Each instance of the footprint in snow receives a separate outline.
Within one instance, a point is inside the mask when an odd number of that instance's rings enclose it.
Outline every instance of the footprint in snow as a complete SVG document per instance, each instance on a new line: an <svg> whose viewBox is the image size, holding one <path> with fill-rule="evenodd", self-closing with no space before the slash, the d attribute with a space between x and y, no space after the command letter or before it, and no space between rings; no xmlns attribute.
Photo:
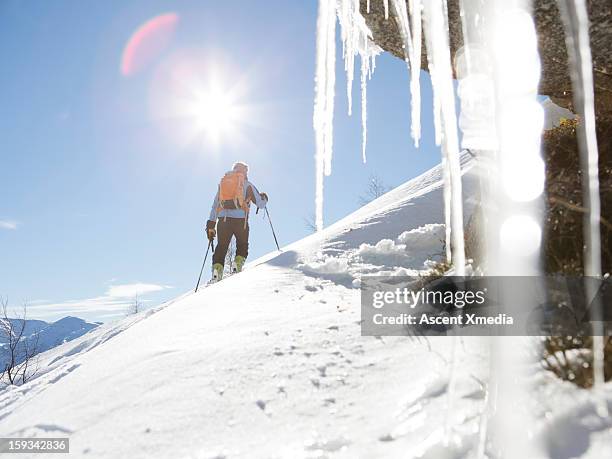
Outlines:
<svg viewBox="0 0 612 459"><path fill-rule="evenodd" d="M224 453L216 452L212 453L211 454L202 456L205 459L227 459L228 456Z"/></svg>
<svg viewBox="0 0 612 459"><path fill-rule="evenodd" d="M62 367L55 372L52 373L53 376L48 380L48 384L53 384L57 382L61 379L69 374L73 371L80 367L80 364L75 364L68 367L66 366Z"/></svg>
<svg viewBox="0 0 612 459"><path fill-rule="evenodd" d="M445 375L436 375L419 382L412 388L408 397L403 400L402 404L406 410L418 402L423 402L427 403L433 399L445 394L448 384L448 377Z"/></svg>
<svg viewBox="0 0 612 459"><path fill-rule="evenodd" d="M336 452L342 450L346 448L350 445L350 441L343 437L331 439L324 440L326 439L315 440L310 443L306 445L305 449L309 451Z"/></svg>
<svg viewBox="0 0 612 459"><path fill-rule="evenodd" d="M53 434L56 436L63 436L68 435L73 433L73 430L67 428L56 424L39 423L16 431L12 432L10 436L13 437L30 437L53 436Z"/></svg>
<svg viewBox="0 0 612 459"><path fill-rule="evenodd" d="M59 425L53 424L37 424L33 427L40 430L41 430L45 432L59 432L65 434L70 434L74 432L70 429L66 428Z"/></svg>

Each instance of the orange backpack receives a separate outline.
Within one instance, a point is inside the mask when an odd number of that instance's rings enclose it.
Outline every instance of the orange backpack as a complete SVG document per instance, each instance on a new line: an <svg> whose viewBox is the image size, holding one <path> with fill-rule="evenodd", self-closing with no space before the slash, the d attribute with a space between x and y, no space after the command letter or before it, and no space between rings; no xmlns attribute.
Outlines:
<svg viewBox="0 0 612 459"><path fill-rule="evenodd" d="M234 171L231 171L226 173L219 183L219 205L217 210L219 211L224 208L244 209L248 213L249 204L245 197L245 188L246 176L242 173Z"/></svg>

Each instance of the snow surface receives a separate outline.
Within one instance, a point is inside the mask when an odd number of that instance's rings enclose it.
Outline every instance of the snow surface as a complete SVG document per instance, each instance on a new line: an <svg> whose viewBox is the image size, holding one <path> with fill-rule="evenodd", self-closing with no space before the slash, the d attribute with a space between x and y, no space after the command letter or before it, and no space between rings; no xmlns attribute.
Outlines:
<svg viewBox="0 0 612 459"><path fill-rule="evenodd" d="M427 262L443 253L443 193L439 166L390 192L324 230L250 263L244 272L156 308L98 328L41 355L41 375L24 385L9 387L0 393L0 436L50 437L69 436L72 456L90 458L351 457L474 457L477 450L489 360L484 338L463 339L456 347L457 369L452 413L446 413L451 340L446 338L360 337L360 274L377 271L410 272L427 269ZM612 439L611 422L594 419L586 394L541 374L539 388L548 405L541 404L542 429L539 435L553 457L579 457L605 457ZM463 183L466 196L474 195L477 178L467 172ZM451 438L443 436L447 419L452 430ZM466 216L474 202L466 198ZM570 407L576 406L581 417L575 417ZM570 442L575 429L578 443ZM464 171L471 168L464 157Z"/></svg>

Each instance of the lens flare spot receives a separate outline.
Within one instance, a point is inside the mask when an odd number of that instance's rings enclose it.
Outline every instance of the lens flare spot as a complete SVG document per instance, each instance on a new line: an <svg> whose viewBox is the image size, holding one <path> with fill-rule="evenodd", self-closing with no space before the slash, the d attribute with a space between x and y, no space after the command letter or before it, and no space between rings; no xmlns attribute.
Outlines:
<svg viewBox="0 0 612 459"><path fill-rule="evenodd" d="M132 76L150 65L170 43L174 34L179 18L176 13L166 13L155 17L142 24L132 35L124 48L121 61L120 71L123 76Z"/></svg>
<svg viewBox="0 0 612 459"><path fill-rule="evenodd" d="M514 215L506 219L503 223L500 230L500 237L502 250L520 256L529 256L535 253L539 250L541 242L541 226L532 217L525 215Z"/></svg>
<svg viewBox="0 0 612 459"><path fill-rule="evenodd" d="M502 174L502 181L505 191L509 198L517 202L527 202L536 199L542 194L545 184L545 165L543 160L538 156L532 156L510 155L505 162Z"/></svg>

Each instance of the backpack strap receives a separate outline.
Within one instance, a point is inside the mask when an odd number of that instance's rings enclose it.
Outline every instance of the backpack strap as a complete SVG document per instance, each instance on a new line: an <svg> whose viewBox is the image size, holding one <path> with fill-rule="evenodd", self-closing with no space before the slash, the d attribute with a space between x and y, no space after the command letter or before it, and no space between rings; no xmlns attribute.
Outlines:
<svg viewBox="0 0 612 459"><path fill-rule="evenodd" d="M217 206L216 208L217 216L219 216L219 214L223 208L222 202L220 198L221 193L220 192L221 187L219 183L218 187L217 200Z"/></svg>
<svg viewBox="0 0 612 459"><path fill-rule="evenodd" d="M251 200L249 194L249 190L250 188L252 193L252 187L248 183L245 177L245 181L244 192L245 196L243 208L244 212L245 212L244 229L246 229L247 222L249 217Z"/></svg>

